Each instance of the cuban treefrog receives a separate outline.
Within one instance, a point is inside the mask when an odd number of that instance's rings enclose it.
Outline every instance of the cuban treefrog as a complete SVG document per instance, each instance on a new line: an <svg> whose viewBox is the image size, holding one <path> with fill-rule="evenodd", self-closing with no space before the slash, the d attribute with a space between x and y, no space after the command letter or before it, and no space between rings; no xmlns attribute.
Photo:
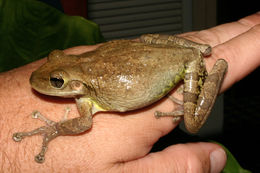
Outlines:
<svg viewBox="0 0 260 173"><path fill-rule="evenodd" d="M148 34L140 37L140 42L128 40L116 40L105 43L94 51L84 53L80 55L65 55L61 50L56 50L50 53L48 57L48 61L38 69L32 73L30 80L32 88L41 93L46 95L75 98L80 115L80 117L65 120L58 122L54 122L43 117L38 111L33 114L46 121L46 125L29 132L20 132L13 135L14 141L21 141L24 137L39 134L43 134L43 142L41 152L34 158L37 162L42 163L47 149L48 142L61 135L69 135L78 134L86 131L92 127L92 115L101 111L108 111L123 112L142 108L151 104L157 101L169 93L180 81L184 81L183 93L184 99L182 105L182 109L168 113L156 112L155 116L171 116L175 117L184 116L185 125L188 131L195 133L201 128L210 112L218 93L227 68L227 64L225 60L221 59L217 60L212 70L207 74L204 63L203 56L210 55L211 49L210 45L200 44L181 38L174 36L154 34Z"/></svg>

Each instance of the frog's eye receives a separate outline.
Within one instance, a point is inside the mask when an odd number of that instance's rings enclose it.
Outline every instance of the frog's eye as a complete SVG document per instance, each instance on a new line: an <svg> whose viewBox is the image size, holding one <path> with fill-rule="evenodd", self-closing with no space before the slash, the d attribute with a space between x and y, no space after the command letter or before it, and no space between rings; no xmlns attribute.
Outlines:
<svg viewBox="0 0 260 173"><path fill-rule="evenodd" d="M63 71L53 71L50 75L50 80L49 78L51 86L55 88L59 88L57 89L63 88L65 82L64 80L66 76L66 73Z"/></svg>
<svg viewBox="0 0 260 173"><path fill-rule="evenodd" d="M51 77L50 80L51 85L56 88L61 88L63 86L64 82L65 81L61 78Z"/></svg>

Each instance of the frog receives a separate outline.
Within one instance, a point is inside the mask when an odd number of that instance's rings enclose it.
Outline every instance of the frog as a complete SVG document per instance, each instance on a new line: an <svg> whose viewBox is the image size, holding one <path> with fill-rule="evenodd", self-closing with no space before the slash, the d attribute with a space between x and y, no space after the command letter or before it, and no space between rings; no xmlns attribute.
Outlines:
<svg viewBox="0 0 260 173"><path fill-rule="evenodd" d="M19 142L26 137L38 134L43 136L43 140L40 153L35 156L35 162L42 163L45 161L45 154L47 150L49 142L59 136L72 135L77 135L87 131L92 128L93 115L99 112L125 112L140 109L151 105L166 96L182 82L183 88L183 102L173 97L169 97L174 103L179 104L178 109L168 112L154 111L155 118L170 116L177 120L183 117L186 128L190 133L197 133L205 122L210 113L220 89L229 64L223 59L218 59L208 74L205 65L204 58L211 55L212 49L210 45L198 43L189 40L175 35L150 34L146 34L139 37L139 41L123 39L109 41L103 44L94 51L86 52L79 55L67 55L61 50L55 50L50 53L47 58L47 62L41 66L31 74L30 81L31 87L38 92L45 95L62 97L67 98L74 98L79 112L80 116L75 118L62 120L57 123L45 117L38 110L33 113L34 118L39 118L47 124L31 131L23 132L18 132L13 134L13 140Z"/></svg>

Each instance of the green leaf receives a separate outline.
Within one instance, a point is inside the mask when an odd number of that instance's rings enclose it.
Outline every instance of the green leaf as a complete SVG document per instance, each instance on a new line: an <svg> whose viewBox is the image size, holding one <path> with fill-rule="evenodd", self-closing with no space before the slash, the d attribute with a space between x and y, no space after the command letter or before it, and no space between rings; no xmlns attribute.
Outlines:
<svg viewBox="0 0 260 173"><path fill-rule="evenodd" d="M51 51L55 49L63 49L79 45L86 45L99 43L104 41L104 39L100 32L98 25L79 16L69 16L46 4L36 0L0 0L0 72L8 70L12 68L20 66L44 57Z"/></svg>

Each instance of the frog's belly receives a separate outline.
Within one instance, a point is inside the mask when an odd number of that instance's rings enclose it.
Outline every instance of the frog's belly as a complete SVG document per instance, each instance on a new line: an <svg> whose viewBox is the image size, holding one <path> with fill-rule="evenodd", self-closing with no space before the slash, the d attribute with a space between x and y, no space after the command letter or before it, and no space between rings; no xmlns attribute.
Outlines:
<svg viewBox="0 0 260 173"><path fill-rule="evenodd" d="M123 112L138 109L149 105L157 101L163 97L173 89L182 78L183 77L178 74L180 73L170 73L170 71L166 71L163 77L158 75L149 75L149 76L148 80L136 80L136 83L135 83L131 85L127 85L123 87L119 87L119 89L113 89L107 92L109 93L104 96L104 97L100 99L103 105L106 105L106 109L109 110Z"/></svg>

